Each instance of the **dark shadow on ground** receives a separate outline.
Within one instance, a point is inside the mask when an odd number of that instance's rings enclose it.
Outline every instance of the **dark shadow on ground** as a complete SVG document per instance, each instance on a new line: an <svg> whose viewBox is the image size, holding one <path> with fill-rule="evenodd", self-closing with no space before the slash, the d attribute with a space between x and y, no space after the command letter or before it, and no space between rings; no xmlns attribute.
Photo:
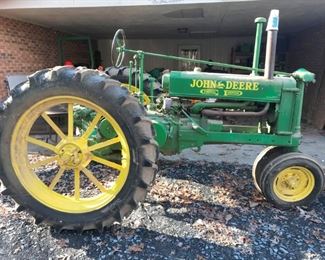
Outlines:
<svg viewBox="0 0 325 260"><path fill-rule="evenodd" d="M159 160L160 168L156 182L146 200L122 225L117 224L101 233L90 231L82 233L71 231L60 232L45 225L37 226L32 223L32 218L27 213L0 213L0 217L7 223L0 227L0 258L11 254L17 259L42 259L46 258L79 259L239 259L288 259L321 258L325 253L325 194L323 193L318 200L308 208L298 208L285 211L277 209L263 199L262 195L257 192L251 179L251 166L222 163ZM11 209L10 199L7 203L2 197L3 202ZM4 229L12 229L6 233Z"/></svg>
<svg viewBox="0 0 325 260"><path fill-rule="evenodd" d="M103 254L118 258L123 257L154 258L152 259L169 258L192 259L201 256L208 259L222 258L274 258L301 259L310 256L321 256L325 251L325 245L319 241L316 236L321 236L325 227L324 214L325 198L324 194L308 208L281 210L266 202L256 190L251 179L251 167L247 165L239 165L224 163L215 163L184 161L165 161L160 161L160 171L156 180L169 178L172 182L179 180L189 181L194 188L195 183L203 185L208 189L214 189L213 193L224 197L225 201L235 201L235 204L212 203L205 200L189 199L182 203L173 201L173 191L171 190L166 200L158 201L150 194L144 204L131 217L128 226L140 219L145 219L139 228L135 228L116 225L102 234L88 232L81 235L71 232L57 233L53 231L51 235L59 239L69 238L68 247L83 248L90 245L87 251L87 256L96 258ZM165 233L166 227L159 231L160 226L166 226L165 220L172 225L183 225L185 231L188 225L199 233L198 238L188 235L175 234L169 235ZM141 251L133 253L128 249L133 245L145 245ZM230 242L228 246L223 245L222 239L227 236ZM89 243L93 239L99 242L99 246ZM74 236L81 236L82 239L69 239ZM247 245L246 250L243 244Z"/></svg>
<svg viewBox="0 0 325 260"><path fill-rule="evenodd" d="M222 257L231 258L237 249L218 245L198 238L183 238L167 235L154 231L149 230L143 227L134 229L117 225L100 234L93 231L86 232L79 234L75 232L67 231L59 233L54 230L52 232L52 236L58 239L69 239L67 246L79 249L86 249L87 256L98 260L102 256L106 256L105 259L127 259L125 258L152 259L174 258L179 259L194 259L198 257L203 257L206 259L214 259Z"/></svg>

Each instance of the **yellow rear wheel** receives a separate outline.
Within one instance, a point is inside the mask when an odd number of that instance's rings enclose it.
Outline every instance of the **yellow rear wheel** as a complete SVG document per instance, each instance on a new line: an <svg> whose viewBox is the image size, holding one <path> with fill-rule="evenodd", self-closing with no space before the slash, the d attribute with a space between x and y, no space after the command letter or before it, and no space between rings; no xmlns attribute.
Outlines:
<svg viewBox="0 0 325 260"><path fill-rule="evenodd" d="M38 102L28 109L19 119L14 129L11 140L11 161L16 174L20 182L24 187L32 196L43 204L53 209L69 213L82 213L96 210L101 208L111 202L121 190L127 180L130 164L130 153L128 144L125 136L121 128L114 118L107 111L90 101L80 97L64 96L54 96L56 97L46 98ZM107 120L113 128L117 136L113 138L94 145L89 146L88 141L89 136L103 119ZM74 108L81 107L91 109L95 115L92 121L89 125L85 133L77 135L74 125ZM60 139L57 143L43 140L31 135L31 131L36 121L41 117L57 135ZM115 162L96 156L93 152L110 146L116 144L120 144L121 148L121 158L120 162ZM67 133L64 133L51 117L51 109L60 107L67 112ZM91 162L100 163L107 172L109 183L103 178L100 180L96 178L90 167ZM46 184L38 175L37 171L44 170L49 165L54 166L56 172ZM54 189L62 182L64 182L63 177L68 174L73 176L67 180L72 182L71 185L65 185L72 190L64 190L65 194L62 194L62 190ZM36 152L38 147L46 150L52 154L42 158L33 156L32 148ZM81 191L91 185L96 192L87 196ZM81 180L82 176L88 178L87 187L82 187ZM116 178L111 178L110 174L116 175Z"/></svg>
<svg viewBox="0 0 325 260"><path fill-rule="evenodd" d="M145 118L144 110L135 98L129 95L128 91L101 72L80 68L55 67L57 68L40 71L31 76L28 82L17 88L12 101L8 106L3 115L6 121L1 130L0 177L6 187L6 193L12 196L22 208L31 212L38 222L44 221L61 229L75 229L79 230L100 229L122 219L130 214L139 201L143 201L148 187L154 179L158 152L156 144L154 140L150 121ZM88 109L92 117L86 121L86 127L80 128L75 119L77 108ZM110 127L109 138L100 137L100 142L93 142L93 137L99 134L99 127L104 119ZM44 129L49 132L45 136Z"/></svg>

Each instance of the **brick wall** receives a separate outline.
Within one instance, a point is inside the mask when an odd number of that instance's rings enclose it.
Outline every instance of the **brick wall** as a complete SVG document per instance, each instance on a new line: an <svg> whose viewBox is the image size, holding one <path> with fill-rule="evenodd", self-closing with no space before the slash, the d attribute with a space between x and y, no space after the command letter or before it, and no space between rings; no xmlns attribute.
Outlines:
<svg viewBox="0 0 325 260"><path fill-rule="evenodd" d="M29 74L41 69L59 65L59 50L57 42L57 37L63 34L54 30L2 17L0 17L0 99L3 99L7 95L7 91L5 87L4 80L6 75L15 74ZM66 43L64 46L65 57L70 59L75 63L88 63L88 49L87 45L81 42L75 42L71 43Z"/></svg>
<svg viewBox="0 0 325 260"><path fill-rule="evenodd" d="M288 60L288 71L293 71L302 67L312 72L316 73L316 83L308 86L305 91L303 114L303 119L308 122L321 129L324 128L325 122L325 26L313 28L297 33L290 37Z"/></svg>
<svg viewBox="0 0 325 260"><path fill-rule="evenodd" d="M57 38L58 32L49 29L18 21L1 17L0 18L0 97L2 98L6 95L6 91L4 81L6 75L21 73L28 74L40 69L53 66L58 65L58 57Z"/></svg>

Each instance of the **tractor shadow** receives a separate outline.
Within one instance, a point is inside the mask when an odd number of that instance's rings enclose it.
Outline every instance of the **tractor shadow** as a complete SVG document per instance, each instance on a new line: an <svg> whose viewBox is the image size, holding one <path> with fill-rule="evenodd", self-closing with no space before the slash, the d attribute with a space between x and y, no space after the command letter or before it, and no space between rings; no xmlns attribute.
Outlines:
<svg viewBox="0 0 325 260"><path fill-rule="evenodd" d="M125 227L120 225L115 225L102 233L94 231L88 231L81 234L71 231L65 231L58 233L54 230L51 231L52 236L59 240L69 241L63 246L68 248L81 249L86 252L87 257L93 259L170 259L215 259L223 256L230 257L236 254L236 249L231 247L223 246L197 238L172 236L159 232L150 230L146 227L134 228Z"/></svg>
<svg viewBox="0 0 325 260"><path fill-rule="evenodd" d="M102 256L106 258L149 258L153 259L170 258L192 259L238 258L274 258L274 257L299 259L304 258L309 254L322 255L325 250L323 240L325 236L325 193L321 195L319 199L308 208L300 208L284 211L277 209L265 201L261 194L256 191L251 178L251 166L222 163L199 162L183 160L179 161L160 160L158 176L145 202L124 221L122 225L116 224L102 233L91 231L80 234L75 232L65 231L59 233L51 228L51 234L55 239L67 241L65 246L69 248L84 249L88 257L98 258Z"/></svg>

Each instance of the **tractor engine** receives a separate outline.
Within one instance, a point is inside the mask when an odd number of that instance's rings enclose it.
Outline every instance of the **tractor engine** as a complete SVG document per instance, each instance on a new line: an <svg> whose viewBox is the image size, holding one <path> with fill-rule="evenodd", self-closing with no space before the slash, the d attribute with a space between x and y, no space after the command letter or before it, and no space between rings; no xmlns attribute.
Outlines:
<svg viewBox="0 0 325 260"><path fill-rule="evenodd" d="M273 127L268 130L276 133L289 131L292 123L284 119L293 113L292 108L288 107L280 111L278 108L282 98L294 100L295 96L296 82L293 78L283 77L279 76L270 81L261 76L220 74L199 72L191 72L174 71L163 76L163 86L173 101L178 100L186 111L190 113L211 119L234 118L238 121L245 120L251 122L253 119ZM274 124L279 117L278 124Z"/></svg>

